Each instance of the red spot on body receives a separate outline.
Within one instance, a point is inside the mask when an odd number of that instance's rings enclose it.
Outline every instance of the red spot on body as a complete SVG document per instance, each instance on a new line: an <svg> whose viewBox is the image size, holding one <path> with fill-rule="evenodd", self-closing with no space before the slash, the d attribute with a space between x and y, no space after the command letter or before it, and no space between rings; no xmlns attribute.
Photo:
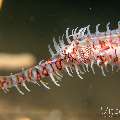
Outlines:
<svg viewBox="0 0 120 120"><path fill-rule="evenodd" d="M56 60L55 64L57 68L57 69L61 70L62 68L62 62L61 64L62 59L57 59L57 62Z"/></svg>
<svg viewBox="0 0 120 120"><path fill-rule="evenodd" d="M66 54L66 50L64 50L64 54Z"/></svg>
<svg viewBox="0 0 120 120"><path fill-rule="evenodd" d="M28 71L28 76L31 81L32 78L32 69L31 67Z"/></svg>
<svg viewBox="0 0 120 120"><path fill-rule="evenodd" d="M114 63L116 63L118 62L118 57L117 56L113 59Z"/></svg>
<svg viewBox="0 0 120 120"><path fill-rule="evenodd" d="M9 84L9 82L7 82L6 78L2 78L0 81L0 88L3 89L5 88L3 87Z"/></svg>
<svg viewBox="0 0 120 120"><path fill-rule="evenodd" d="M112 59L112 55L109 55L110 61Z"/></svg>
<svg viewBox="0 0 120 120"><path fill-rule="evenodd" d="M48 59L47 62L49 64L51 64L51 59Z"/></svg>
<svg viewBox="0 0 120 120"><path fill-rule="evenodd" d="M15 75L16 77L17 82L16 80L17 84L21 84L23 80L25 80L23 76L21 75L23 74L17 74Z"/></svg>
<svg viewBox="0 0 120 120"><path fill-rule="evenodd" d="M99 42L101 46L102 50L106 50L110 48L109 45L108 47L104 41L100 41L99 39Z"/></svg>
<svg viewBox="0 0 120 120"><path fill-rule="evenodd" d="M43 69L42 73L44 76L48 76L49 75L47 70L46 67L43 67Z"/></svg>
<svg viewBox="0 0 120 120"><path fill-rule="evenodd" d="M73 48L73 53L76 54L77 50L76 48Z"/></svg>
<svg viewBox="0 0 120 120"><path fill-rule="evenodd" d="M40 80L41 78L40 72L38 70L37 72L37 77L36 75L37 80Z"/></svg>

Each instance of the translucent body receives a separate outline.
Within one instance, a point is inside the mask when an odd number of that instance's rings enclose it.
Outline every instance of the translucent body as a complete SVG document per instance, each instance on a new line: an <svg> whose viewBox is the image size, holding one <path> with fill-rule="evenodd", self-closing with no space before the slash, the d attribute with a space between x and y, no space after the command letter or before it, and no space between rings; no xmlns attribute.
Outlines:
<svg viewBox="0 0 120 120"><path fill-rule="evenodd" d="M82 75L83 77L84 72L88 71L89 73L89 69L90 67L92 71L94 75L95 74L94 65L95 63L101 69L103 76L106 76L105 71L106 69L107 71L107 66L109 63L112 67L112 71L114 66L117 66L117 72L120 68L120 22L118 22L118 28L115 30L110 30L109 27L109 22L106 26L107 31L105 32L99 32L98 28L100 24L97 25L95 34L90 33L89 29L90 25L84 28L79 29L77 28L72 30L72 32L69 36L69 28L66 29L66 33L65 37L64 34L61 39L59 36L59 43L56 42L54 37L53 40L54 45L56 52L56 53L51 49L50 45L48 46L50 54L51 54L51 58L48 58L48 60L44 60L40 61L38 65L34 66L31 68L24 70L23 68L21 72L7 76L1 76L0 79L0 87L4 92L8 92L10 87L16 87L17 90L23 95L25 94L20 90L19 86L23 86L29 93L30 91L28 87L27 89L26 82L31 82L40 86L38 82L39 81L45 88L50 89L50 88L47 83L42 80L42 78L46 77L50 77L52 81L55 85L59 87L60 86L59 82L63 76L60 72L62 70L66 70L69 76L73 77L73 70L75 70L77 75L80 79L83 79ZM68 44L64 44L64 40L67 40Z"/></svg>

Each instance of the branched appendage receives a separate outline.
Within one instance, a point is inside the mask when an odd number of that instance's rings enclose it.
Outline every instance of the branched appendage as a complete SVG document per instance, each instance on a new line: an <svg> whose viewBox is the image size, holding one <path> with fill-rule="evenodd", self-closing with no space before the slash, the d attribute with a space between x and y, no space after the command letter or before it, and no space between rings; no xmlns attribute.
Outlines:
<svg viewBox="0 0 120 120"><path fill-rule="evenodd" d="M78 29L78 26L77 28L72 30L71 34L69 34L69 28L66 29L66 34L61 37L59 37L59 43L56 42L54 37L53 40L54 47L56 51L56 54L51 48L49 44L48 47L51 56L49 59L40 61L39 64L32 67L28 69L22 69L22 71L18 73L14 74L11 73L9 76L1 76L0 79L0 87L5 93L9 92L9 88L15 87L23 96L24 92L20 90L20 86L24 87L29 93L30 91L26 84L27 82L31 82L39 86L43 85L46 89L50 89L49 85L41 78L47 77L51 78L51 80L56 86L60 87L60 83L59 83L63 77L61 73L62 69L66 71L70 77L73 77L73 70L75 71L77 76L81 79L83 79L82 75L86 72L92 71L94 75L95 74L94 65L95 63L101 69L103 77L104 76L106 76L106 71L108 71L107 66L109 63L112 67L112 71L114 66L118 67L117 72L120 68L120 20L118 23L118 28L114 30L110 30L109 27L110 23L109 22L106 26L107 31L105 32L99 32L98 28L100 24L96 25L96 30L95 34L91 33L89 27L91 26L89 25L86 27ZM67 44L64 43L64 40L66 40Z"/></svg>

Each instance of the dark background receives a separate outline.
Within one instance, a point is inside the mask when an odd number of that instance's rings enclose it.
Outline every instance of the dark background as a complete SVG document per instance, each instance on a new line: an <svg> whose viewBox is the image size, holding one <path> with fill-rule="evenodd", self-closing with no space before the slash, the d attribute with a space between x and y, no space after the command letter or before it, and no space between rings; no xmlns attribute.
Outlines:
<svg viewBox="0 0 120 120"><path fill-rule="evenodd" d="M120 18L120 4L116 1L108 1L82 0L44 0L45 1L37 0L7 0L3 2L3 6L0 15L0 52L14 53L18 53L29 52L33 54L37 57L37 61L44 59L49 56L47 45L49 44L53 45L52 40L53 36L57 37L65 32L66 28L69 27L72 29L78 27L83 27L89 24L91 25L91 30L94 34L95 30L95 26L99 23L101 24L100 31L106 31L106 26L107 22L111 21L111 29L117 28L117 23ZM39 87L31 84L29 86L32 91L31 93L26 93L26 95L22 96L13 88L10 93L6 95L2 92L0 92L1 108L0 120L19 120L18 117L27 117L31 120L87 120L91 120L101 118L100 111L100 106L108 106L112 108L120 107L120 95L119 93L120 89L119 85L120 85L119 73L113 72L109 72L107 77L103 77L100 70L96 67L96 74L95 76L90 72L83 75L84 80L80 80L75 73L74 78L70 78L65 72L64 77L60 88L55 87L50 81L51 80L47 78L52 89L49 91ZM4 71L0 70L1 74L7 74L12 71ZM119 119L117 116L115 119ZM26 120L25 118L21 120Z"/></svg>

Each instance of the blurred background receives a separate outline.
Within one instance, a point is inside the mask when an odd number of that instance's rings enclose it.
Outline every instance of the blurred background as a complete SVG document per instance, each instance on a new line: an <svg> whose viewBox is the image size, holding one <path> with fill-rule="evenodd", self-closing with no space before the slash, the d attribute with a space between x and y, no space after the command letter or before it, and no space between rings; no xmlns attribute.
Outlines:
<svg viewBox="0 0 120 120"><path fill-rule="evenodd" d="M100 31L106 31L106 27L107 22L111 21L111 29L117 28L117 21L120 20L120 8L119 3L112 1L106 2L91 0L78 1L76 0L15 0L0 0L0 75L6 75L20 71L22 66L28 67L39 62L40 60L48 58L49 54L47 47L49 43L52 47L53 45L52 40L53 36L57 38L60 35L64 34L67 27L74 28L87 26L89 23L91 26L91 32L95 33L95 26L99 23L101 24ZM0 120L94 120L115 119L119 119L120 117L113 116L112 118L106 118L101 115L101 106L108 106L113 109L120 108L120 93L119 95L120 87L120 74L115 72L111 72L107 73L107 77L103 77L100 70L95 67L96 73L95 77L91 72L87 73L83 76L85 80L80 80L75 74L73 78L71 78L64 72L64 77L59 88L52 84L52 82L47 78L49 85L52 89L48 91L42 87L41 88L32 84L27 85L32 91L24 96L22 96L13 88L7 95L0 91ZM21 90L25 91L24 89Z"/></svg>

